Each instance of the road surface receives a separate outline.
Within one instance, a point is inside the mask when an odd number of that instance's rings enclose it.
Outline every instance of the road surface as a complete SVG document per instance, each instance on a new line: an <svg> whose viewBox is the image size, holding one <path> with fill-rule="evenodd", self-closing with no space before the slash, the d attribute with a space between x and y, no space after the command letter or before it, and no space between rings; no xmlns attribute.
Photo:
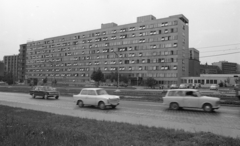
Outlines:
<svg viewBox="0 0 240 146"><path fill-rule="evenodd" d="M222 106L220 109L213 113L207 113L200 110L185 109L176 111L170 110L166 107L160 103L156 102L149 102L133 101L121 100L120 105L115 109L104 110L100 110L94 107L89 107L79 108L74 102L72 97L67 97L61 96L59 100L55 100L54 98L46 99L41 99L41 97L34 99L28 94L20 93L14 93L0 92L0 104L10 106L49 112L57 114L67 115L92 119L122 122L130 123L135 124L139 124L149 126L161 127L175 129L182 129L186 131L195 132L205 131L206 132L210 132L221 135L233 137L240 137L240 107L230 107Z"/></svg>

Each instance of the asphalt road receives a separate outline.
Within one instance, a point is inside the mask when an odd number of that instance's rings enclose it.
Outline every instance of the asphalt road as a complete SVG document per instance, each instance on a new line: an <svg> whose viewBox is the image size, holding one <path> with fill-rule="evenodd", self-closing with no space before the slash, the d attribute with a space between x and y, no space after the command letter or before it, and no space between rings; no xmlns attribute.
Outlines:
<svg viewBox="0 0 240 146"><path fill-rule="evenodd" d="M72 97L67 97L61 96L59 100L55 100L54 98L47 99L49 100L39 98L35 99L31 98L30 94L0 92L0 104L23 108L36 110L49 112L59 114L101 120L113 121L144 125L176 129L181 129L192 132L199 132L201 131L210 132L221 135L233 137L240 137L240 107L230 107L222 106L220 109L213 113L207 113L200 110L185 109L176 111L170 110L166 107L160 103L154 102L149 102L131 101L121 100L120 105L116 109L100 110L94 107L89 107L79 108L74 102Z"/></svg>

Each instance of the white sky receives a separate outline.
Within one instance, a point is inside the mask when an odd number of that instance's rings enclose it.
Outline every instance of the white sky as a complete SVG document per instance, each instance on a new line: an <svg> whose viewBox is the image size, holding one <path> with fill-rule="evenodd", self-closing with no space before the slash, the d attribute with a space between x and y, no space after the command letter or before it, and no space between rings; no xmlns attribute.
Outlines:
<svg viewBox="0 0 240 146"><path fill-rule="evenodd" d="M200 51L200 57L207 56L212 56L207 58L200 58L201 64L216 62L223 60L240 64L240 0L0 0L0 60L3 60L3 56L8 55L19 54L19 45L27 43L28 40L41 40L45 38L86 31L100 28L102 23L114 22L120 25L136 22L137 17L151 14L158 19L167 17L172 15L183 14L189 19L189 47L194 47ZM227 54L232 52L233 54L218 56L214 56L211 55L223 54ZM222 46L220 47L211 47L212 46ZM204 47L209 47L211 48L202 48Z"/></svg>

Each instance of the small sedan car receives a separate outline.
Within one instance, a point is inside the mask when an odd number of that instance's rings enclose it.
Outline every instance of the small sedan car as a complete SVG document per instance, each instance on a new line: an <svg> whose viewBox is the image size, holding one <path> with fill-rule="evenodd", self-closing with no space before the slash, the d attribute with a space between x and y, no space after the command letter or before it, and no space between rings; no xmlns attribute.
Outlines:
<svg viewBox="0 0 240 146"><path fill-rule="evenodd" d="M36 86L31 89L33 90L30 90L30 94L34 99L36 96L40 96L44 99L48 99L48 97L55 97L55 99L58 99L59 98L59 94L58 90L57 92L55 88L48 86Z"/></svg>
<svg viewBox="0 0 240 146"><path fill-rule="evenodd" d="M83 88L79 94L77 95L73 95L74 100L79 107L83 107L85 105L92 105L100 108L101 109L106 109L104 108L108 107L116 108L117 105L119 105L120 99L120 97L115 95L109 95L106 91L105 89L101 88Z"/></svg>
<svg viewBox="0 0 240 146"><path fill-rule="evenodd" d="M215 84L213 84L210 86L210 90L218 90L219 89L219 85Z"/></svg>
<svg viewBox="0 0 240 146"><path fill-rule="evenodd" d="M177 84L172 84L170 87L170 89L177 89L178 88Z"/></svg>
<svg viewBox="0 0 240 146"><path fill-rule="evenodd" d="M215 110L220 108L220 98L206 96L202 96L198 90L196 89L170 89L172 90L168 90L166 94L163 98L163 104L169 106L170 109L174 109L175 110L185 108L197 108L202 109L207 112L211 112Z"/></svg>
<svg viewBox="0 0 240 146"><path fill-rule="evenodd" d="M186 84L180 84L179 87L181 89L185 89L190 87Z"/></svg>

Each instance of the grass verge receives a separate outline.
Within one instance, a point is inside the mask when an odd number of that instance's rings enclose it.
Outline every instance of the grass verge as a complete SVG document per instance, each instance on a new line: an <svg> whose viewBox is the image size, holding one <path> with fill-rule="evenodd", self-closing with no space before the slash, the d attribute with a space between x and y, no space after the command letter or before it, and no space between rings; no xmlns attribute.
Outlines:
<svg viewBox="0 0 240 146"><path fill-rule="evenodd" d="M193 133L185 132L182 130L174 130L161 128L149 127L138 125L131 125L131 124L102 121L93 120L53 114L42 112L4 106L0 106L0 145L6 146L11 145L16 145L20 146L27 145L36 146L34 145L49 146L71 146L75 145L94 146L160 146L202 146L206 145L217 146L236 146L240 144L240 139L220 136L209 133Z"/></svg>

